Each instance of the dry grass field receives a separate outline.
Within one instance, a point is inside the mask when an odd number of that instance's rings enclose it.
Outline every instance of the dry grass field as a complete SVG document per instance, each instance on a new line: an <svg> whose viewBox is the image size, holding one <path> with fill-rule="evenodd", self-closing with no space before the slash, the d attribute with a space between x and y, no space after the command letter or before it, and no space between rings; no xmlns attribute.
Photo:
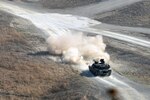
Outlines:
<svg viewBox="0 0 150 100"><path fill-rule="evenodd" d="M14 19L14 16L7 14L3 12L0 12L0 100L25 100L46 99L50 100L51 99L57 100L64 99L62 100L79 99L87 98L86 97L87 94L90 98L90 94L86 92L85 93L87 86L88 88L88 83L84 78L79 76L79 72L68 65L62 64L57 63L51 60L50 60L43 56L30 55L31 52L38 52L33 45L33 40L37 43L43 43L43 39L42 41L36 38L41 38L35 35L28 34L28 30L21 29L23 30L21 31L17 31L19 30L15 27L11 27L10 24ZM20 24L16 22L17 26L18 25Z"/></svg>

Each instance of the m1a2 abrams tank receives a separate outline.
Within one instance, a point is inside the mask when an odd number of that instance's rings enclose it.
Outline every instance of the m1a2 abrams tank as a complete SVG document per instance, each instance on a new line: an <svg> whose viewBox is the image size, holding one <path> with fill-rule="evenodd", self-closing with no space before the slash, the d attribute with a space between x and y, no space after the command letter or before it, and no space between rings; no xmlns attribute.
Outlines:
<svg viewBox="0 0 150 100"><path fill-rule="evenodd" d="M95 76L99 76L103 77L106 76L110 76L111 74L111 70L109 64L105 64L104 59L102 59L101 58L100 63L98 61L94 61L94 63L90 66L89 67L90 72Z"/></svg>

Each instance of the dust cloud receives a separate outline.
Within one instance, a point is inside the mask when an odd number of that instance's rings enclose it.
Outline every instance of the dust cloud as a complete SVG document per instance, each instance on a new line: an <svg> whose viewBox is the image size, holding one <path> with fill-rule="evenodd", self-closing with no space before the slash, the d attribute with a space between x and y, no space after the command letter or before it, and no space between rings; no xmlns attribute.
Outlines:
<svg viewBox="0 0 150 100"><path fill-rule="evenodd" d="M103 40L102 36L99 35L95 36L88 36L84 35L81 33L66 33L61 35L61 34L54 36L50 36L47 40L48 46L48 50L51 54L60 55L61 55L62 59L63 62L70 63L79 64L83 63L87 63L87 61L90 61L94 59L101 59L101 58L105 59L106 63L108 63L110 58L109 54L106 52L105 51L106 46L103 42Z"/></svg>

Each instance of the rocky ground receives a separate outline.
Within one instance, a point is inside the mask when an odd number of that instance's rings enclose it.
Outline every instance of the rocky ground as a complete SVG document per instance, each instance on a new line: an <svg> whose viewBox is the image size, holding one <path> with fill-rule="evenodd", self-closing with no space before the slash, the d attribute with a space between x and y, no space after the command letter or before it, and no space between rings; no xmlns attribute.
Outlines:
<svg viewBox="0 0 150 100"><path fill-rule="evenodd" d="M90 91L95 90L96 88L92 88L88 85L92 84L86 80L85 77L80 77L80 73L76 70L74 70L71 66L57 63L47 58L48 54L48 52L47 51L43 51L38 47L45 47L46 45L45 40L39 33L40 31L33 26L30 22L21 18L8 14L4 12L0 11L0 99L3 100L32 100L38 99L51 100L49 99L58 100L69 100L74 99L88 100L86 99L92 100L89 98L95 98L94 94L88 91Z"/></svg>

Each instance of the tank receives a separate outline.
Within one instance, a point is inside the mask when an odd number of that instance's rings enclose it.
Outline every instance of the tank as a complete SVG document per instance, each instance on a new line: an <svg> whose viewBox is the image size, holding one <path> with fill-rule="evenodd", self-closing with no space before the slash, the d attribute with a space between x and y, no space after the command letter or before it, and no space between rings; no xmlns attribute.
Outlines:
<svg viewBox="0 0 150 100"><path fill-rule="evenodd" d="M89 66L89 69L91 73L95 76L99 76L103 77L106 76L110 76L112 71L111 72L110 65L108 64L91 64L93 65Z"/></svg>

